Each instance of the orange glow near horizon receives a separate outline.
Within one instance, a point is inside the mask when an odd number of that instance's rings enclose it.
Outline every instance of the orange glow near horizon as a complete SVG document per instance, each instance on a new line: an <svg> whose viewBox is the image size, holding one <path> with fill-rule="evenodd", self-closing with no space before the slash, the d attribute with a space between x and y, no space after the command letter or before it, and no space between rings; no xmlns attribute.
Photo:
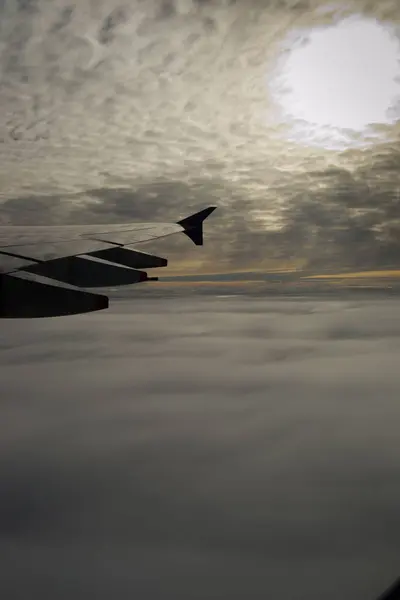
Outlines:
<svg viewBox="0 0 400 600"><path fill-rule="evenodd" d="M349 273L327 274L316 275L308 276L303 277L303 279L335 279L339 278L342 279L365 278L395 278L400 277L400 270L377 270L375 271L353 272Z"/></svg>

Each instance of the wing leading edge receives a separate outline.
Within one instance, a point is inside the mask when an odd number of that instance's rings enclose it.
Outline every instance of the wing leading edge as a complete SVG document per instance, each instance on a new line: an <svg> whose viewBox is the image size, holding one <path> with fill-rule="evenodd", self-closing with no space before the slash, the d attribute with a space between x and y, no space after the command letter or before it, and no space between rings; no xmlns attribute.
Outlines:
<svg viewBox="0 0 400 600"><path fill-rule="evenodd" d="M203 222L217 207L209 207L176 223L149 223L114 225L105 230L104 226L56 227L0 227L0 241L8 240L6 244L0 242L0 298L0 317L9 318L58 316L102 310L108 307L108 298L81 290L80 288L106 287L131 284L151 280L142 269L167 266L167 259L139 251L129 246L183 232L197 245L203 245Z"/></svg>

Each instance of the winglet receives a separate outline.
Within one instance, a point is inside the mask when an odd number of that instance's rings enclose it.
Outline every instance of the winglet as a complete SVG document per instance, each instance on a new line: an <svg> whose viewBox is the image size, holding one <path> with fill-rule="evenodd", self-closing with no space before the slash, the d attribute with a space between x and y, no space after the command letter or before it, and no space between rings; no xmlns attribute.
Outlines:
<svg viewBox="0 0 400 600"><path fill-rule="evenodd" d="M198 212L179 221L178 220L178 224L183 227L185 234L192 240L195 245L203 245L203 221L218 207L214 206L210 206Z"/></svg>

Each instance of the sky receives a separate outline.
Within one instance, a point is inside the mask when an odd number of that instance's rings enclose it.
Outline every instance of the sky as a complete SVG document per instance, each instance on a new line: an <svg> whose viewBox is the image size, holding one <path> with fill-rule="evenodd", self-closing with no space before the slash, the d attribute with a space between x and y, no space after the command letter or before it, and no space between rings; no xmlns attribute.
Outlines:
<svg viewBox="0 0 400 600"><path fill-rule="evenodd" d="M397 31L400 9L396 0L350 0L328 3L318 0L154 0L123 2L104 0L72 2L65 0L3 0L0 4L0 179L1 223L8 224L112 223L139 220L174 221L212 203L220 208L207 223L205 249L193 248L187 239L167 239L151 247L166 254L177 273L221 272L294 266L306 267L315 271L398 268L399 244L399 60ZM342 28L327 43L327 32L344 21L350 24L363 18L365 27L350 34ZM383 110L389 88L394 93L390 120L385 121ZM334 134L333 126L317 129L327 115L345 128ZM303 102L303 113L289 116L287 111ZM386 26L386 38L376 34L377 22ZM298 91L291 96L282 92L282 84Z"/></svg>
<svg viewBox="0 0 400 600"><path fill-rule="evenodd" d="M399 375L400 325L398 302L387 295L323 294L325 278L314 280L300 293L294 284L285 297L268 297L265 284L244 285L231 274L298 267L309 273L399 273L399 26L400 6L396 0L350 0L327 3L319 0L99 0L0 0L0 224L34 225L174 221L212 204L219 208L205 223L205 247L197 247L181 234L139 248L169 258L168 274L225 273L225 285L146 285L112 291L109 311L66 318L2 322L0 334L0 597L11 598L105 599L135 597L151 600L177 599L374 600L399 574ZM379 22L387 33L378 36Z"/></svg>
<svg viewBox="0 0 400 600"><path fill-rule="evenodd" d="M0 593L3 598L52 597L69 600L138 597L145 600L188 599L363 600L375 600L399 575L398 551L400 499L398 425L400 419L398 357L400 346L399 306L397 300L377 298L319 299L314 297L266 299L261 292L250 297L244 288L228 298L224 288L207 297L191 291L168 295L143 289L117 293L108 312L57 319L3 322L0 340L1 381L0 386L0 550L2 558Z"/></svg>

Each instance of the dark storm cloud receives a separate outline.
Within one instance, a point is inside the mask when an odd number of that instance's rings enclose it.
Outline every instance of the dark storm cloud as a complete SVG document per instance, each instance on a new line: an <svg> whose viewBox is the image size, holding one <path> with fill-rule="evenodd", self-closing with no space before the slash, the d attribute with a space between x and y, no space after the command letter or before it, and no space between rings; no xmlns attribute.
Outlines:
<svg viewBox="0 0 400 600"><path fill-rule="evenodd" d="M70 598L125 596L133 593L144 598L264 598L270 595L278 600L354 598L375 598L397 575L400 488L398 482L398 398L400 382L397 371L400 334L397 304L386 301L339 301L194 298L156 299L148 292L146 300L133 297L117 303L108 314L73 318L63 320L7 324L2 328L1 437L0 532L3 560L0 590L5 597L24 598L28 592Z"/></svg>

